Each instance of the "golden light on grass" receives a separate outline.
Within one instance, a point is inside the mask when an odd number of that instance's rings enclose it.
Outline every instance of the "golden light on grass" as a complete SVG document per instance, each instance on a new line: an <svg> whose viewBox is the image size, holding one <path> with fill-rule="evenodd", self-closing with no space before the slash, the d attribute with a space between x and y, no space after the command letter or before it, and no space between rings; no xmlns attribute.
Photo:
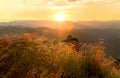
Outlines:
<svg viewBox="0 0 120 78"><path fill-rule="evenodd" d="M65 14L61 13L58 14L57 13L55 17L57 21L65 21L66 19L66 18Z"/></svg>

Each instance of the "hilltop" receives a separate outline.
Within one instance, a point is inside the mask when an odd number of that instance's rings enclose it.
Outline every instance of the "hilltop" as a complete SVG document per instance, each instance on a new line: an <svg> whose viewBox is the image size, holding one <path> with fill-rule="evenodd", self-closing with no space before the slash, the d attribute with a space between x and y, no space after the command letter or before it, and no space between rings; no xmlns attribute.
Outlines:
<svg viewBox="0 0 120 78"><path fill-rule="evenodd" d="M72 47L74 46L71 44L67 44L59 42L60 43L54 44L54 39L49 39L43 36L39 36L38 34L31 33L33 34L27 33L25 33L21 35L14 34L9 36L8 35L4 35L0 37L0 78L120 78L120 71L118 70L119 68L117 63L115 63L115 59L107 56L104 49L104 45L100 42L98 42L90 44L81 42L79 51L77 53Z"/></svg>
<svg viewBox="0 0 120 78"><path fill-rule="evenodd" d="M49 38L53 38L56 39L56 42L63 40L66 36L70 34L78 38L79 41L90 43L95 42L102 38L103 39L104 39L105 44L106 48L106 52L107 54L116 58L120 58L120 47L119 49L120 43L120 32L119 26L120 28L120 22L118 21L82 21L74 22L68 21L62 22L48 21L32 20L16 20L18 21L8 22L0 23L0 34L21 34L25 32L34 33L36 33L40 35L43 35Z"/></svg>

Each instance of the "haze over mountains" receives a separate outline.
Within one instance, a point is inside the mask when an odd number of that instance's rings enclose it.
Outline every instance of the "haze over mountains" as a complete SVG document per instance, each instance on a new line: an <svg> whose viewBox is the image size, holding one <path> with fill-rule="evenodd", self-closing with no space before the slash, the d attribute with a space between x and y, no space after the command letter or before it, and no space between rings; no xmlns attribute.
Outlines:
<svg viewBox="0 0 120 78"><path fill-rule="evenodd" d="M91 43L91 42L95 42L99 40L101 38L103 38L105 42L106 50L107 54L112 56L116 58L120 58L120 27L120 21L81 21L75 22L67 21L63 22L49 21L30 20L16 20L18 21L6 22L1 22L0 25L0 34L4 34L17 33L22 33L26 32L33 33L37 33L41 35L43 35L50 38L55 38L57 42L58 41L65 39L66 36L70 34L79 39L79 41Z"/></svg>
<svg viewBox="0 0 120 78"><path fill-rule="evenodd" d="M103 28L112 29L120 29L120 21L119 20L117 21L118 20L114 21L81 21L75 22L69 21L61 22L51 21L47 21L33 20L15 20L17 21L5 22L0 22L0 26L21 26L36 27L48 27L57 28L55 27L59 25L68 26L77 26L79 28L96 28L105 29Z"/></svg>

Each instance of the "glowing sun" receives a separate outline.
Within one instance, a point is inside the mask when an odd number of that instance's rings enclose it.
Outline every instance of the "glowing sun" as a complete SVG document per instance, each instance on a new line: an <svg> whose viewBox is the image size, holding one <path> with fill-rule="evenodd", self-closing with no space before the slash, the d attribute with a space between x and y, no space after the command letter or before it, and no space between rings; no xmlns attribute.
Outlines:
<svg viewBox="0 0 120 78"><path fill-rule="evenodd" d="M55 17L57 21L65 21L66 19L66 18L65 14L59 13L58 15L57 13Z"/></svg>

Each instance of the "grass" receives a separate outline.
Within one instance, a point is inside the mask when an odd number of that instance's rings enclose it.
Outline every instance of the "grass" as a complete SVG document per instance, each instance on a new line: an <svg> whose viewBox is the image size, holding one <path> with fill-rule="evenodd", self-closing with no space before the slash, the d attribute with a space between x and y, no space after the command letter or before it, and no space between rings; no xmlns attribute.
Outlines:
<svg viewBox="0 0 120 78"><path fill-rule="evenodd" d="M105 47L103 46L101 41L97 42L93 44L80 43L81 46L79 52L75 52L71 47L72 45L62 43L54 44L54 39L48 39L42 36L35 34L24 33L23 35L12 35L10 36L4 35L0 37L0 78L120 78L120 73L114 65L114 61L113 58L107 56L104 51Z"/></svg>

